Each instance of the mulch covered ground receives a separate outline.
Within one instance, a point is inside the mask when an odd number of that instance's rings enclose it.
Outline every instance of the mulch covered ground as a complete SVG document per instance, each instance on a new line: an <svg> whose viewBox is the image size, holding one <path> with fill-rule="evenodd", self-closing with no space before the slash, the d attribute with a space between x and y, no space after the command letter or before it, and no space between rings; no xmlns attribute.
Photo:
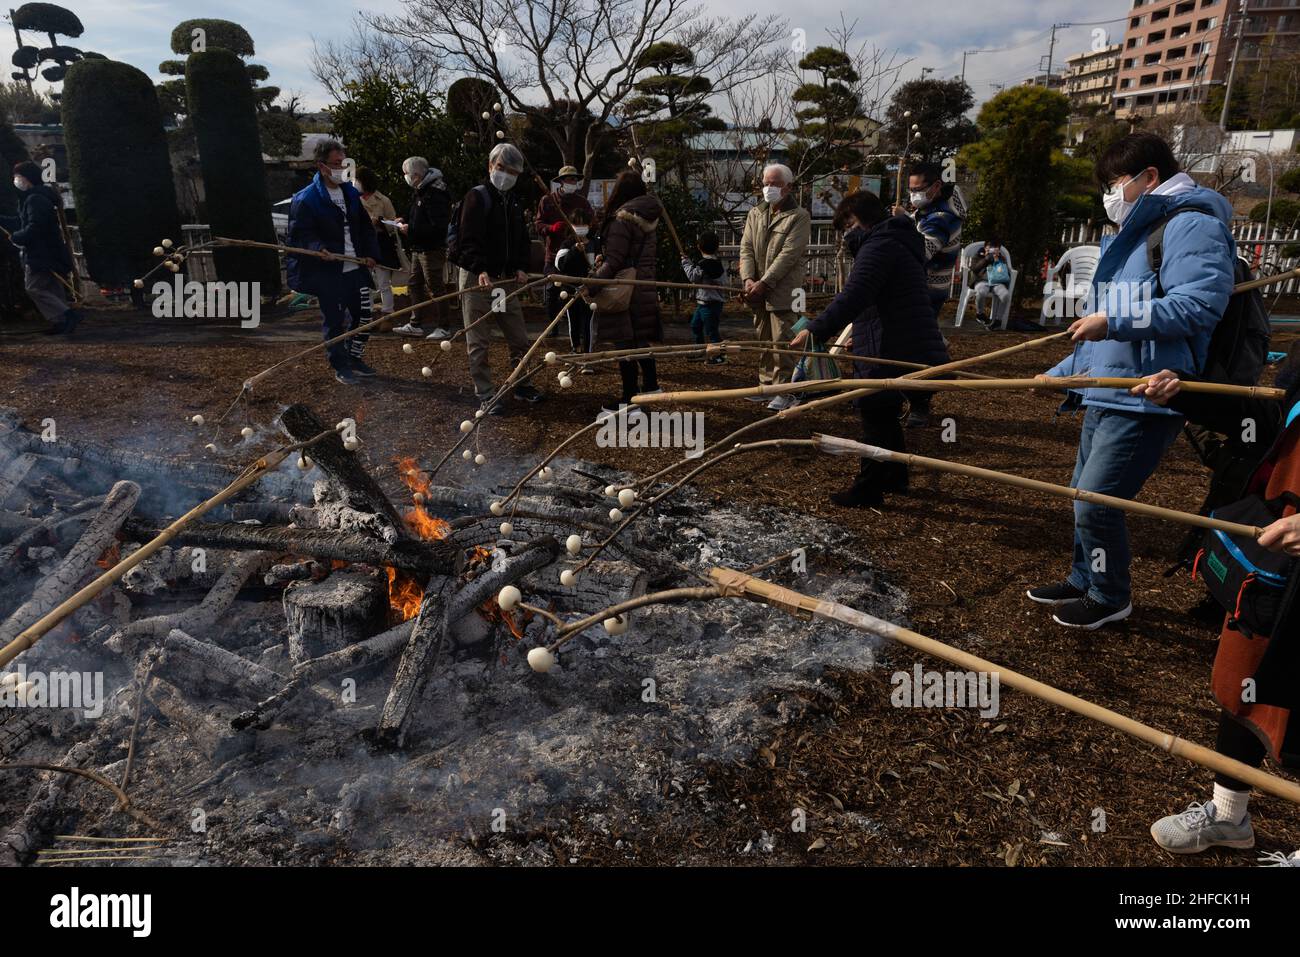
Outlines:
<svg viewBox="0 0 1300 957"><path fill-rule="evenodd" d="M746 862L942 865L1253 865L1257 852L1213 852L1193 859L1166 856L1147 835L1152 820L1209 797L1210 772L1004 687L999 716L985 721L974 710L893 708L890 672L945 665L893 646L877 672L828 675L827 689L748 762L704 768L669 801L670 812L647 819L631 809L607 808L607 833L569 832L556 859L595 863ZM1064 577L1072 528L1070 503L958 476L915 474L912 492L869 511L837 509L826 496L849 480L854 465L813 453L770 457L739 456L698 479L721 500L776 502L830 518L856 532L874 573L909 593L914 629L1195 742L1212 744L1217 714L1207 689L1217 630L1188 615L1203 591L1185 575L1162 577L1182 528L1133 517L1135 614L1120 626L1087 635L1062 629L1022 596L1027 586ZM201 458L211 435L186 424L195 412L216 422L249 376L311 343L318 332L310 315L267 321L255 331L192 320L159 321L126 311L96 310L70 342L21 327L0 327L0 406L15 406L31 428L52 416L60 434ZM327 421L356 417L372 461L382 466L399 454L435 459L457 436L456 423L474 408L460 344L448 355L420 341L415 355L402 354L398 336L373 338L367 358L384 376L355 390L337 385L319 355L294 365L264 384L250 410L252 424L268 427L285 404L305 401ZM939 394L934 419L955 419L956 442L942 443L938 427L909 434L911 451L1068 484L1078 432L1077 419L1052 417L1056 402L1021 393ZM618 391L616 373L575 377L575 387L561 394L549 374L537 378L550 400L490 421L482 447L541 455L595 415L603 398ZM1141 500L1195 511L1206 488L1206 474L1181 440L1144 491ZM754 385L753 352L720 367L675 360L659 364L665 389ZM1300 848L1300 808L1266 796L1252 804L1259 851ZM670 464L681 451L601 449L591 441L574 448L574 455L644 474ZM990 351L1028 338L969 325L949 333L954 358ZM985 373L1025 377L1049 368L1067 349L1055 344L978 368ZM705 407L706 436L714 441L763 413L758 405L737 401ZM819 431L856 437L856 419L846 410L829 410L767 434L798 436ZM234 446L247 412L240 407L224 432L223 446ZM723 335L744 337L748 317L729 315ZM790 832L796 808L809 816L807 834ZM787 541L774 529L772 555L806 543ZM688 339L683 317L671 330L672 341ZM494 368L505 370L505 352L498 346ZM763 832L779 837L765 854Z"/></svg>

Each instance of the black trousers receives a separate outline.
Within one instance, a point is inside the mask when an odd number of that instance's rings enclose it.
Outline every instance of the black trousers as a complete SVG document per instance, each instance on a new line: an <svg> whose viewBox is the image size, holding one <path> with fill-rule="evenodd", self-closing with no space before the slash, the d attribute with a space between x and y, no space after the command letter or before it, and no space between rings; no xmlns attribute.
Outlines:
<svg viewBox="0 0 1300 957"><path fill-rule="evenodd" d="M659 388L657 377L657 366L654 358L645 358L638 360L620 360L619 367L622 380L622 404L630 404L633 396L641 392L653 391ZM638 373L640 373L640 388L638 388Z"/></svg>
<svg viewBox="0 0 1300 957"><path fill-rule="evenodd" d="M1215 749L1219 753L1253 767L1258 767L1262 764L1267 752L1265 746L1253 732L1243 724L1225 712L1221 714ZM1215 777L1215 783L1234 791L1249 791L1251 786L1219 771Z"/></svg>
<svg viewBox="0 0 1300 957"><path fill-rule="evenodd" d="M904 398L903 393L893 390L872 393L855 401L861 422L863 441L868 444L893 451L906 452L904 431L900 419ZM880 462L865 458L859 460L859 483L866 482L896 489L901 486L905 487L907 479L907 467L900 463Z"/></svg>

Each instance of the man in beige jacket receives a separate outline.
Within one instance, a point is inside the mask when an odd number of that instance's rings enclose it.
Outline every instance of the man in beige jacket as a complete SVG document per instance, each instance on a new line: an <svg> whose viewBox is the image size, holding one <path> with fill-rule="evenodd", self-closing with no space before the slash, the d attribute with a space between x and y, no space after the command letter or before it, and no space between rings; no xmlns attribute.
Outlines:
<svg viewBox="0 0 1300 957"><path fill-rule="evenodd" d="M770 347L787 344L796 318L793 303L795 292L803 287L807 252L811 231L810 213L798 205L792 191L793 173L786 165L772 164L764 168L762 178L763 199L748 214L741 242L740 269L744 295L754 310L753 319L757 340L768 346L759 356L760 384L771 384L789 381L795 365L792 354L772 352ZM794 404L788 396L782 395L772 400L768 407L778 411Z"/></svg>

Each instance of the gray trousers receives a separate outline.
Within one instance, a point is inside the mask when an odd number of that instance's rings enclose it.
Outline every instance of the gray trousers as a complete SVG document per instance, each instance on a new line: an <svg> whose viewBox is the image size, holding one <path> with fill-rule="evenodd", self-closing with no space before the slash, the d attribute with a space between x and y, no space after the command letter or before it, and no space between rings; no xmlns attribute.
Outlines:
<svg viewBox="0 0 1300 957"><path fill-rule="evenodd" d="M40 313L46 320L53 321L61 319L68 312L67 289L54 273L49 271L33 271L29 266L24 265L24 275L25 289Z"/></svg>
<svg viewBox="0 0 1300 957"><path fill-rule="evenodd" d="M458 269L458 290L474 290L461 297L463 321L468 330L466 336L469 369L477 398L486 399L494 393L488 352L494 326L500 329L508 345L512 368L520 362L532 343L526 332L522 308L519 296L504 299L502 312L491 312L494 301L493 288L500 288L506 296L516 288L515 284L481 287L477 286L477 276L463 269ZM476 320L489 313L488 318L470 328Z"/></svg>
<svg viewBox="0 0 1300 957"><path fill-rule="evenodd" d="M984 312L991 304L992 299L996 298L1000 304L1009 300L1009 287L999 283L992 283L981 281L975 285L974 289L977 309Z"/></svg>

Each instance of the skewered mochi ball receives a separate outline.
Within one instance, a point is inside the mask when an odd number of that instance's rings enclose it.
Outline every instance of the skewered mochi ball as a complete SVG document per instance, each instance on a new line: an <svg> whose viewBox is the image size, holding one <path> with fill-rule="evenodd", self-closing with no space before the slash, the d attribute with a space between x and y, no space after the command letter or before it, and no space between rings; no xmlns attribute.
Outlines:
<svg viewBox="0 0 1300 957"><path fill-rule="evenodd" d="M304 471L312 469L313 464L312 460L304 455L299 457L297 462L297 466Z"/></svg>
<svg viewBox="0 0 1300 957"><path fill-rule="evenodd" d="M573 380L569 375L564 375L559 378L559 385L565 389L570 388L573 384Z"/></svg>
<svg viewBox="0 0 1300 957"><path fill-rule="evenodd" d="M618 500L620 505L624 508L630 507L634 502L636 498L635 492L632 489L626 488L618 492Z"/></svg>
<svg viewBox="0 0 1300 957"><path fill-rule="evenodd" d="M607 633L612 636L618 636L626 633L628 626L628 622L626 616L618 616L605 619L603 625Z"/></svg>
<svg viewBox="0 0 1300 957"><path fill-rule="evenodd" d="M492 108L494 112L502 112L502 104L499 102L494 103Z"/></svg>
<svg viewBox="0 0 1300 957"><path fill-rule="evenodd" d="M404 343L402 347L402 351L407 354L412 354L414 351L414 346L410 343Z"/></svg>
<svg viewBox="0 0 1300 957"><path fill-rule="evenodd" d="M481 114L481 118L484 120L488 120L491 118L491 114L487 111L483 111Z"/></svg>
<svg viewBox="0 0 1300 957"><path fill-rule="evenodd" d="M555 657L546 647L538 647L529 651L527 658L528 664L535 672L542 673L547 673L555 665Z"/></svg>
<svg viewBox="0 0 1300 957"><path fill-rule="evenodd" d="M554 474L553 470L548 466L544 466L539 472L539 478L544 481L549 480Z"/></svg>
<svg viewBox="0 0 1300 957"><path fill-rule="evenodd" d="M161 246L155 246L152 253L156 256L161 257L165 254L165 249Z"/></svg>
<svg viewBox="0 0 1300 957"><path fill-rule="evenodd" d="M576 581L576 573L570 569L564 569L560 575L560 581L563 586L568 587L572 587Z"/></svg>
<svg viewBox="0 0 1300 957"><path fill-rule="evenodd" d="M507 585L501 589L497 597L497 602L500 608L504 611L511 611L518 605L522 597L520 589L513 585Z"/></svg>
<svg viewBox="0 0 1300 957"><path fill-rule="evenodd" d="M254 434L254 430L250 427L247 426L241 429L241 436L245 438L251 438Z"/></svg>
<svg viewBox="0 0 1300 957"><path fill-rule="evenodd" d="M461 432L467 434L473 430L473 422L468 419L461 421L459 428Z"/></svg>
<svg viewBox="0 0 1300 957"><path fill-rule="evenodd" d="M169 239L166 238L161 241L161 246L166 249L170 249L175 244Z"/></svg>
<svg viewBox="0 0 1300 957"><path fill-rule="evenodd" d="M555 364L558 360L558 354L553 351L545 353L544 360L548 364Z"/></svg>
<svg viewBox="0 0 1300 957"><path fill-rule="evenodd" d="M465 449L462 453L463 460L468 461L473 458L473 452L469 449Z"/></svg>
<svg viewBox="0 0 1300 957"><path fill-rule="evenodd" d="M480 409L476 410L475 415L476 419L482 418L485 414L485 410L480 408Z"/></svg>
<svg viewBox="0 0 1300 957"><path fill-rule="evenodd" d="M490 506L490 511L493 516L499 517L504 514L504 505L499 501L493 501Z"/></svg>
<svg viewBox="0 0 1300 957"><path fill-rule="evenodd" d="M504 131L498 130L496 132L496 137L498 140L502 140L506 137Z"/></svg>
<svg viewBox="0 0 1300 957"><path fill-rule="evenodd" d="M612 497L616 495L617 491L617 487L611 484L606 486L604 490L604 494L608 497Z"/></svg>
<svg viewBox="0 0 1300 957"><path fill-rule="evenodd" d="M205 450L211 453L217 453L217 447L214 443L209 443L205 446Z"/></svg>
<svg viewBox="0 0 1300 957"><path fill-rule="evenodd" d="M440 345L440 349L445 352L451 352L452 344L450 339L446 339L441 341Z"/></svg>
<svg viewBox="0 0 1300 957"><path fill-rule="evenodd" d="M501 536L510 536L513 532L513 524L507 521L500 524L499 528Z"/></svg>
<svg viewBox="0 0 1300 957"><path fill-rule="evenodd" d="M200 414L196 414L191 418L190 422L196 426L202 426L206 423L204 417Z"/></svg>
<svg viewBox="0 0 1300 957"><path fill-rule="evenodd" d="M487 460L486 455L482 453L478 453L474 458L475 465L484 465Z"/></svg>
<svg viewBox="0 0 1300 957"><path fill-rule="evenodd" d="M168 271L175 273L179 272L180 266L173 262L169 261L164 264Z"/></svg>
<svg viewBox="0 0 1300 957"><path fill-rule="evenodd" d="M433 371L431 367L426 366L421 369L421 375L427 378L432 377Z"/></svg>
<svg viewBox="0 0 1300 957"><path fill-rule="evenodd" d="M576 556L581 551L582 545L582 541L581 536L577 534L572 534L566 540L566 548L569 553Z"/></svg>
<svg viewBox="0 0 1300 957"><path fill-rule="evenodd" d="M622 511L617 508L612 508L609 513L609 517L611 521L616 522L621 521L624 516Z"/></svg>
<svg viewBox="0 0 1300 957"><path fill-rule="evenodd" d="M141 289L144 287L144 283L142 279L135 279L133 282L133 287L137 289Z"/></svg>
<svg viewBox="0 0 1300 957"><path fill-rule="evenodd" d="M560 293L560 300L566 300L571 296L567 290L562 290Z"/></svg>

